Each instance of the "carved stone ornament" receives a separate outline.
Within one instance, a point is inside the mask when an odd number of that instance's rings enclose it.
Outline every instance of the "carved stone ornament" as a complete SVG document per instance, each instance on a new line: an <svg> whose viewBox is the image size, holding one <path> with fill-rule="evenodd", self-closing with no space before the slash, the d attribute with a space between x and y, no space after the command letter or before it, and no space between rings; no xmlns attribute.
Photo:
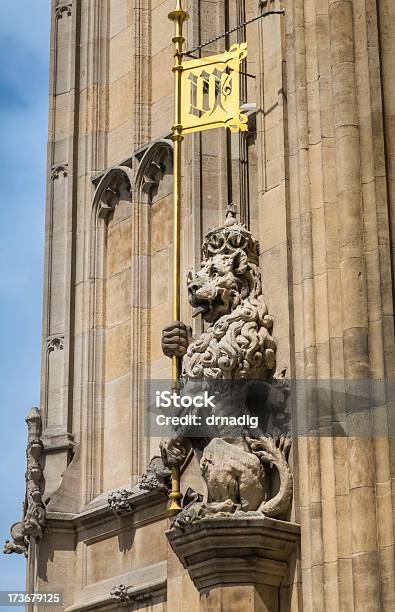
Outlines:
<svg viewBox="0 0 395 612"><path fill-rule="evenodd" d="M10 531L12 540L6 540L4 546L4 553L7 554L15 553L18 554L24 554L26 558L28 555L29 542L28 538L24 535L23 526L23 522L19 522L12 525Z"/></svg>
<svg viewBox="0 0 395 612"><path fill-rule="evenodd" d="M119 584L121 585L115 586L111 589L110 594L111 598L121 604L131 604L133 601L133 597L129 590L133 587L124 585L125 584Z"/></svg>
<svg viewBox="0 0 395 612"><path fill-rule="evenodd" d="M128 586L122 584L112 587L110 592L110 596L114 601L123 606L134 604L142 605L147 604L152 601L153 594L150 589L149 591L140 590L136 587Z"/></svg>
<svg viewBox="0 0 395 612"><path fill-rule="evenodd" d="M64 3L60 3L56 6L55 13L56 19L61 19L65 16L70 17L72 13L72 2L62 2Z"/></svg>
<svg viewBox="0 0 395 612"><path fill-rule="evenodd" d="M144 153L140 160L139 166L136 175L135 183L138 190L145 194L148 200L151 201L157 193L160 184L166 175L171 175L173 171L173 154L172 141L165 139L161 139L153 143Z"/></svg>
<svg viewBox="0 0 395 612"><path fill-rule="evenodd" d="M118 489L110 493L108 497L108 503L111 511L115 514L119 515L131 512L133 511L133 505L132 501L133 497L133 493L131 490L123 489Z"/></svg>
<svg viewBox="0 0 395 612"><path fill-rule="evenodd" d="M55 350L63 350L64 348L64 336L51 336L47 338L47 351L48 353Z"/></svg>
<svg viewBox="0 0 395 612"><path fill-rule="evenodd" d="M43 449L43 444L41 439L42 429L41 415L39 409L34 407L30 411L26 419L28 430L28 444L26 454L27 458L26 483L26 496L24 504L23 518L20 523L15 523L11 528L12 541L6 541L4 549L4 553L8 554L13 552L26 555L28 550L29 538L32 537L36 540L40 540L43 535L43 531L46 521L46 513L42 498L43 470L40 460Z"/></svg>
<svg viewBox="0 0 395 612"><path fill-rule="evenodd" d="M93 205L93 210L95 210L98 218L104 219L108 219L115 209L120 198L129 199L134 179L132 171L128 166L124 165L111 167L100 179L97 185Z"/></svg>
<svg viewBox="0 0 395 612"><path fill-rule="evenodd" d="M108 497L108 503L111 511L115 514L119 515L132 512L134 508L133 503L133 498L143 491L147 491L160 490L167 495L171 489L171 485L170 470L164 466L162 459L158 456L154 456L150 461L148 465L147 470L142 476L140 481L137 485L130 489L119 489L111 492Z"/></svg>
<svg viewBox="0 0 395 612"><path fill-rule="evenodd" d="M162 459L158 456L154 456L150 461L148 465L147 470L142 476L138 487L142 490L146 490L150 491L158 489L167 494L171 489L171 473L169 469L164 466Z"/></svg>
<svg viewBox="0 0 395 612"><path fill-rule="evenodd" d="M291 470L288 461L291 444L286 416L289 391L283 376L276 377L276 343L272 335L273 319L269 314L263 294L259 267L259 244L245 226L237 223L232 205L228 207L224 226L208 231L203 244L203 260L199 271L188 274L188 293L194 316L201 315L209 325L197 339L190 339L183 358L183 392L190 395L199 391L202 384L209 394L216 394L215 415L248 414L251 409L248 393L249 385L256 384L266 389L253 410L258 408L263 418L259 422L260 428L243 427L239 437L227 431L225 426L217 428L220 437L200 438L188 436L187 428L179 428L175 437L161 443L163 462L169 467L176 465L181 466L191 448L199 459L201 472L208 490L207 501L194 503L181 511L175 518L174 525L180 528L185 524L210 516L252 512L275 518L286 518L291 507L293 485ZM181 328L168 341L174 343L174 337L183 333ZM166 355L166 329L162 343Z"/></svg>
<svg viewBox="0 0 395 612"><path fill-rule="evenodd" d="M151 200L154 190L158 188L159 184L167 170L168 161L170 160L170 166L168 170L171 173L171 163L172 159L171 154L172 152L170 148L166 146L158 147L144 169L142 187L142 191L148 195Z"/></svg>
<svg viewBox="0 0 395 612"><path fill-rule="evenodd" d="M58 164L51 167L51 179L54 180L60 177L60 176L67 177L68 175L68 164Z"/></svg>

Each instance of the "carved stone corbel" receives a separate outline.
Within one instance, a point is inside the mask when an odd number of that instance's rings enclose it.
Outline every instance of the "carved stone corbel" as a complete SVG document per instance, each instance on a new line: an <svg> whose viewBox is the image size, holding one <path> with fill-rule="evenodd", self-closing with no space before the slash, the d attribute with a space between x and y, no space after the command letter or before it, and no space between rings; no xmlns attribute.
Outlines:
<svg viewBox="0 0 395 612"><path fill-rule="evenodd" d="M199 522L189 524L183 529L172 529L166 532L169 542L200 593L232 584L245 585L268 585L272 587L279 587L286 576L291 558L298 548L300 533L299 525L289 522L272 519L256 513L239 513L228 516L207 517Z"/></svg>

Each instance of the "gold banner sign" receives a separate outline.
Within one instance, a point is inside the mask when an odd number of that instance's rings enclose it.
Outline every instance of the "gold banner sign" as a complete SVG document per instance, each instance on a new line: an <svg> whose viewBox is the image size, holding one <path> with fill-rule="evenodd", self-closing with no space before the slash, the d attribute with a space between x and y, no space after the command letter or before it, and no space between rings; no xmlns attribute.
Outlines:
<svg viewBox="0 0 395 612"><path fill-rule="evenodd" d="M182 64L181 83L181 129L183 133L205 130L220 127L227 127L234 132L247 130L248 117L240 112L239 87L239 70L242 59L247 56L247 43L231 46L229 51L213 56L191 60Z"/></svg>

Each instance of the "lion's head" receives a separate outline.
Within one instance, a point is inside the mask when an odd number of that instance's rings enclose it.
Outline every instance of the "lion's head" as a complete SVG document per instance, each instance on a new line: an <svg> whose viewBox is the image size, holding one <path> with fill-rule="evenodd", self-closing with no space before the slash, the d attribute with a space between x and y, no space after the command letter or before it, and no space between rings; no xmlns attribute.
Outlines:
<svg viewBox="0 0 395 612"><path fill-rule="evenodd" d="M239 249L229 254L216 254L203 261L201 268L197 273L189 272L187 284L189 301L193 308L193 317L200 315L206 322L213 323L225 314L229 314L249 296L254 297L260 294L261 286L260 279L255 265L249 262L246 254L243 250Z"/></svg>
<svg viewBox="0 0 395 612"><path fill-rule="evenodd" d="M263 297L259 267L259 248L258 243L246 227L237 223L235 218L229 216L224 226L209 231L203 244L203 260L199 271L188 275L188 291L189 301L193 308L193 316L200 315L210 325L200 337L190 344L183 361L184 374L187 379L200 378L249 379L253 378L268 379L272 376L275 366L276 343L271 334L273 319L269 314Z"/></svg>

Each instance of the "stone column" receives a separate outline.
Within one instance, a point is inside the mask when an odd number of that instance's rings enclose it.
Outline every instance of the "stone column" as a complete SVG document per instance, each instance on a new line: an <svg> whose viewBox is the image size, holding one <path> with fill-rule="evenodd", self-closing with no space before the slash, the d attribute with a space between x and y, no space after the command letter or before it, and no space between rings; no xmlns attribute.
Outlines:
<svg viewBox="0 0 395 612"><path fill-rule="evenodd" d="M376 37L378 33L378 45L376 48L378 52L378 58L380 66L380 79L383 108L383 122L385 155L386 179L388 192L389 208L391 212L391 231L393 283L394 281L394 267L395 255L394 251L395 237L395 225L393 220L395 213L395 102L393 73L395 57L395 40L393 35L393 31L395 20L395 4L390 0L381 0L377 4L377 23L375 21Z"/></svg>
<svg viewBox="0 0 395 612"><path fill-rule="evenodd" d="M288 165L287 106L287 77L284 69L285 63L285 21L282 15L271 15L260 20L258 29L259 47L259 67L256 81L257 91L257 138L258 160L258 199L260 258L263 275L263 290L270 312L276 312L275 327L275 334L278 341L277 365L280 370L286 367L289 375L292 350L292 320L289 316L292 298L289 282L290 271L289 196ZM268 11L281 9L285 3L279 0L261 0L257 10L263 14Z"/></svg>
<svg viewBox="0 0 395 612"><path fill-rule="evenodd" d="M49 172L47 184L44 304L41 397L44 430L43 439L45 450L48 454L46 461L46 487L45 496L51 495L59 486L62 474L69 463L74 442L72 432L73 349L74 337L73 321L74 283L74 245L72 231L75 221L75 191L76 159L74 142L77 118L78 90L78 36L79 8L76 3L63 1L57 3L53 2L52 17L50 98L48 158Z"/></svg>
<svg viewBox="0 0 395 612"><path fill-rule="evenodd" d="M295 337L295 377L302 380L345 379L350 391L345 394L339 412L334 382L330 386L329 415L322 413L318 395L313 396L310 404L295 406L295 416L308 409L312 418L309 435L295 439L295 512L302 529L303 612L321 610L389 610L394 607L393 574L393 507L390 500L390 442L387 422L390 406L385 390L375 406L370 394L353 409L352 389L356 385L393 376L393 310L390 266L389 205L390 197L385 164L386 134L381 95L382 88L388 92L385 74L380 68L379 47L380 33L376 3L356 0L294 0L286 5L289 158L290 174L290 219L292 235L292 265ZM342 433L342 427L349 433L348 439Z"/></svg>

